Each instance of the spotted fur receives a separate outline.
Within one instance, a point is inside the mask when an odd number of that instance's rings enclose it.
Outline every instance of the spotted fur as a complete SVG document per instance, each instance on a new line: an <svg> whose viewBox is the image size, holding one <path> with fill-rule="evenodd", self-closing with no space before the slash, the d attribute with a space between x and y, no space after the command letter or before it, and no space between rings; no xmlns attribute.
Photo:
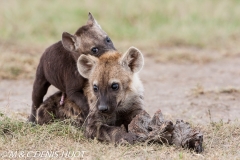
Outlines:
<svg viewBox="0 0 240 160"><path fill-rule="evenodd" d="M41 125L43 124L47 124L53 122L54 120L58 120L71 119L73 124L79 127L81 127L83 123L85 115L84 117L83 113L79 107L72 101L68 98L65 99L63 105L59 105L61 104L59 103L61 98L62 92L59 91L57 92L45 100L40 106L37 111L36 117L37 123Z"/></svg>

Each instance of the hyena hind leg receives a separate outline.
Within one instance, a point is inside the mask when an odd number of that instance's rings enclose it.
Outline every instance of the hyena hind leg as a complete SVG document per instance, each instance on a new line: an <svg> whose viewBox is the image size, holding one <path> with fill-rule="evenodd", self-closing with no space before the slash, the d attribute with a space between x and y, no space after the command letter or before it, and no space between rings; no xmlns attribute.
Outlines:
<svg viewBox="0 0 240 160"><path fill-rule="evenodd" d="M38 108L36 117L37 121L37 123L41 125L50 123L57 119L62 120L67 119L71 119L72 124L77 126L80 127L81 127L84 121L84 116L82 111L81 113L80 107L78 107L75 103L71 101L66 97L65 96L64 102L60 104L61 99L62 95L62 92L58 91L60 92L57 92L45 100L39 108Z"/></svg>
<svg viewBox="0 0 240 160"><path fill-rule="evenodd" d="M59 110L59 104L61 97L62 93L59 91L54 94L46 99L40 106L37 110L36 115L36 120L38 124L43 125L41 124L46 124L52 122L55 118L56 120Z"/></svg>
<svg viewBox="0 0 240 160"><path fill-rule="evenodd" d="M83 125L86 115L83 114L86 112L82 112L79 106L78 106L73 102L67 98L64 100L64 104L59 107L59 112L57 112L57 118L58 118L62 120L67 119L71 119L72 124L78 127L81 127Z"/></svg>

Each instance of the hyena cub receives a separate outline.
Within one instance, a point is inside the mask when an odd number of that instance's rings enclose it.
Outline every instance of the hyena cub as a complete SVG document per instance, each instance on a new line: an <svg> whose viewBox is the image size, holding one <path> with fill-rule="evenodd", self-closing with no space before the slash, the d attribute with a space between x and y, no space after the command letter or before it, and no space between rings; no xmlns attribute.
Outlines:
<svg viewBox="0 0 240 160"><path fill-rule="evenodd" d="M86 122L85 136L88 138L96 138L101 141L105 141L118 142L122 140L125 140L132 144L135 139L135 135L128 133L128 125L135 116L142 110L143 104L143 86L139 78L137 73L142 69L144 62L142 53L138 49L131 47L126 53L122 55L118 52L107 52L98 59L94 57L82 55L78 60L78 69L81 75L89 80L89 85L85 90L90 107L94 111L90 112ZM120 126L124 126L125 130Z"/></svg>
<svg viewBox="0 0 240 160"><path fill-rule="evenodd" d="M90 113L84 121L85 135L88 138L96 138L100 141L104 141L117 143L124 140L132 144L136 138L134 134L128 133L128 125L135 116L142 110L143 104L143 86L138 76L138 72L142 69L144 62L143 55L137 48L132 47L123 55L116 51L109 51L102 55L99 59L92 56L81 55L78 60L77 64L78 70L83 77L87 78L89 83L85 86L84 91L90 107ZM54 95L44 102L44 104L39 109L41 109L41 113L47 113L51 110L46 109L51 107L51 99ZM66 106L65 111L66 111L65 115L80 115L77 113L73 113L77 110L69 111ZM44 114L40 114L39 110L38 121L44 122ZM56 107L54 113L61 112ZM72 105L72 109L76 106ZM64 105L67 105L66 100Z"/></svg>
<svg viewBox="0 0 240 160"><path fill-rule="evenodd" d="M35 122L36 111L43 102L43 98L47 91L49 86L52 85L54 86L66 94L68 98L79 106L84 114L87 115L89 111L89 107L86 98L83 93L83 88L87 82L87 80L79 74L76 63L79 56L82 55L92 55L98 57L104 53L111 50L115 50L113 43L107 35L101 28L89 12L89 18L86 25L79 28L73 36L65 31L62 35L62 40L52 45L46 49L41 58L36 72L36 76L33 87L32 96L32 107L31 114L29 118L29 122Z"/></svg>

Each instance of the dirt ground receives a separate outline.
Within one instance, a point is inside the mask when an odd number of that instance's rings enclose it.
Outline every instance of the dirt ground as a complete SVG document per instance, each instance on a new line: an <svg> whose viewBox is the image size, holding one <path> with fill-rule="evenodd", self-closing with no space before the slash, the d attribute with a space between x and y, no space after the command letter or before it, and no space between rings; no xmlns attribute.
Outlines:
<svg viewBox="0 0 240 160"><path fill-rule="evenodd" d="M153 57L145 56L145 65L143 70L141 71L140 76L143 82L145 89L145 101L146 105L145 109L152 115L156 110L161 109L164 114L169 118L176 119L182 119L197 124L205 124L211 121L217 121L221 120L225 121L234 120L240 117L240 108L239 104L240 100L240 57L236 56L231 58L225 58L221 60L210 62L205 64L189 63L164 63L156 62ZM2 80L0 83L0 88L1 92L0 97L0 110L11 115L16 112L26 118L31 109L31 96L33 80ZM48 92L49 96L57 90L53 87L51 87Z"/></svg>

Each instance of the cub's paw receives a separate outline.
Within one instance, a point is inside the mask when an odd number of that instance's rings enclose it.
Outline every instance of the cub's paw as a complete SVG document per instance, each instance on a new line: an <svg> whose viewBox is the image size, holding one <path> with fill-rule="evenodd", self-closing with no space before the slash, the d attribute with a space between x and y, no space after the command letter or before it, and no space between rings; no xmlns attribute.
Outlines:
<svg viewBox="0 0 240 160"><path fill-rule="evenodd" d="M131 133L125 133L121 134L117 141L117 144L122 144L120 145L129 144L134 144L137 140L137 136L135 134Z"/></svg>

